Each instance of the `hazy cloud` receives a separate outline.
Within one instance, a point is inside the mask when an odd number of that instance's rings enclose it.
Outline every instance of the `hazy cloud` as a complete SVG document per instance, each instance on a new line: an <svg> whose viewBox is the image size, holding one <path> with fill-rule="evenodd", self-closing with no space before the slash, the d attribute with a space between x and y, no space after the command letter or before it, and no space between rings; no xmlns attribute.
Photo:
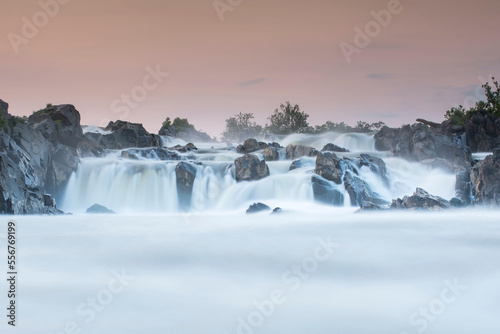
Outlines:
<svg viewBox="0 0 500 334"><path fill-rule="evenodd" d="M241 82L238 83L238 86L247 86L256 85L267 81L267 78L257 78L252 80Z"/></svg>

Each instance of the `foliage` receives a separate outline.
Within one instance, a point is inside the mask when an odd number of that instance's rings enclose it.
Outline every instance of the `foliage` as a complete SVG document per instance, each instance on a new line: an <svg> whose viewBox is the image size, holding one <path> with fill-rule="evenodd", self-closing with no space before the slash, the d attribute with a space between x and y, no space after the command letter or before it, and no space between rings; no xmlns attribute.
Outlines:
<svg viewBox="0 0 500 334"><path fill-rule="evenodd" d="M309 115L304 112L300 112L300 108L297 104L292 106L290 102L286 100L286 104L281 104L280 109L276 109L269 119L271 123L266 128L270 133L279 134L285 135L295 133L303 133L312 132L307 121Z"/></svg>
<svg viewBox="0 0 500 334"><path fill-rule="evenodd" d="M53 106L53 104L51 103L47 103L46 106L46 108L49 108Z"/></svg>
<svg viewBox="0 0 500 334"><path fill-rule="evenodd" d="M226 119L226 126L224 131L222 134L223 139L230 141L239 141L244 140L251 137L258 137L263 134L263 130L262 126L258 125L253 121L254 117L253 113L241 113L240 113L231 118Z"/></svg>
<svg viewBox="0 0 500 334"><path fill-rule="evenodd" d="M5 120L1 114L2 113L1 106L0 108L0 131L7 125L7 121Z"/></svg>
<svg viewBox="0 0 500 334"><path fill-rule="evenodd" d="M173 122L172 124L175 128L177 132L186 129L191 129L195 130L195 129L194 125L190 124L187 118L181 119L183 118L176 117Z"/></svg>
<svg viewBox="0 0 500 334"><path fill-rule="evenodd" d="M330 121L327 121L322 125L314 127L313 133L336 132L344 133L353 132L358 132L365 133L374 132L379 130L386 125L385 123L380 121L375 123L370 124L366 122L360 121L357 122L356 126L353 127L343 122L339 123L335 123Z"/></svg>
<svg viewBox="0 0 500 334"><path fill-rule="evenodd" d="M172 124L170 118L171 117L167 117L165 121L162 124L163 128L167 128Z"/></svg>
<svg viewBox="0 0 500 334"><path fill-rule="evenodd" d="M475 106L467 110L461 105L457 107L454 107L446 111L445 115L445 119L451 119L455 125L462 125L476 114L481 111L483 111L491 115L495 116L500 117L500 85L498 81L494 81L496 80L492 76L493 88L488 82L481 86L485 90L486 101L481 100L476 102Z"/></svg>
<svg viewBox="0 0 500 334"><path fill-rule="evenodd" d="M62 125L62 120L55 120L54 123L58 132L60 132Z"/></svg>

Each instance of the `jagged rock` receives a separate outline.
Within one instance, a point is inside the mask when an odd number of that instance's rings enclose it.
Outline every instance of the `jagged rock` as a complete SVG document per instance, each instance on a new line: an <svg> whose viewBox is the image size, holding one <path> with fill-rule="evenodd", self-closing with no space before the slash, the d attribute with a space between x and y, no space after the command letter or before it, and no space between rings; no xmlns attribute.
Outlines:
<svg viewBox="0 0 500 334"><path fill-rule="evenodd" d="M335 189L333 184L319 176L313 175L311 178L312 185L314 197L316 201L326 204L337 206L344 206L344 196L339 190Z"/></svg>
<svg viewBox="0 0 500 334"><path fill-rule="evenodd" d="M467 143L473 152L491 152L496 148L500 148L500 118L489 114L484 111L483 112L479 112L472 116L464 125L464 130L466 134Z"/></svg>
<svg viewBox="0 0 500 334"><path fill-rule="evenodd" d="M268 146L268 147L272 147L278 149L283 148L280 144L276 142L271 142L273 143L269 143Z"/></svg>
<svg viewBox="0 0 500 334"><path fill-rule="evenodd" d="M243 181L253 181L262 179L270 175L268 166L263 159L262 161L256 156L251 154L247 154L239 158L234 161L236 179L238 182Z"/></svg>
<svg viewBox="0 0 500 334"><path fill-rule="evenodd" d="M369 201L363 201L363 202L360 207L360 211L375 211L388 210L384 206L375 204L373 202Z"/></svg>
<svg viewBox="0 0 500 334"><path fill-rule="evenodd" d="M179 160L178 154L170 151L163 148L147 148L145 149L128 149L121 152L121 158L133 160L138 160L141 158L151 160L164 161Z"/></svg>
<svg viewBox="0 0 500 334"><path fill-rule="evenodd" d="M421 188L417 188L413 195L414 196L406 196L402 199L393 200L391 205L391 209L419 209L434 210L447 209L451 208L451 204L446 200L438 196L431 195L427 192Z"/></svg>
<svg viewBox="0 0 500 334"><path fill-rule="evenodd" d="M157 135L148 133L141 124L119 121L114 122L110 122L105 130L113 132L109 134L91 133L84 134L85 138L100 147L108 149L144 148L151 147L161 147L162 145L161 137Z"/></svg>
<svg viewBox="0 0 500 334"><path fill-rule="evenodd" d="M299 158L301 159L294 160L291 164L289 169L290 171L301 168L308 167L313 167L315 166L315 162L311 161L311 159L303 158Z"/></svg>
<svg viewBox="0 0 500 334"><path fill-rule="evenodd" d="M380 158L371 156L367 154L361 154L359 159L357 163L359 167L367 166L371 171L377 175L383 180L386 185L390 185L390 180L387 171L387 167L384 161Z"/></svg>
<svg viewBox="0 0 500 334"><path fill-rule="evenodd" d="M271 147L266 147L263 152L264 160L267 161L275 161L279 160L279 152L277 148Z"/></svg>
<svg viewBox="0 0 500 334"><path fill-rule="evenodd" d="M183 146L181 145L177 145L168 149L173 150L183 153L190 152L198 149L193 143L189 143Z"/></svg>
<svg viewBox="0 0 500 334"><path fill-rule="evenodd" d="M487 156L484 160L477 163L472 169L471 176L472 190L472 194L474 197L474 202L477 204L492 205L500 205L500 149L495 149L492 155Z"/></svg>
<svg viewBox="0 0 500 334"><path fill-rule="evenodd" d="M243 144L238 146L236 150L237 150L238 153L244 153L242 154L251 153L257 151L261 149L261 147L256 139L252 138L245 140Z"/></svg>
<svg viewBox="0 0 500 334"><path fill-rule="evenodd" d="M300 145L293 145L291 144L286 147L286 153L287 159L293 160L301 157L306 156L312 157L317 155L318 151L312 147L308 146Z"/></svg>
<svg viewBox="0 0 500 334"><path fill-rule="evenodd" d="M277 207L272 211L271 215L272 214L279 214L283 213L283 210L281 208Z"/></svg>
<svg viewBox="0 0 500 334"><path fill-rule="evenodd" d="M166 127L162 126L158 134L161 136L169 136L174 138L178 138L187 141L198 142L214 142L214 140L207 134L205 132L199 131L193 128L187 128L177 129L172 125Z"/></svg>
<svg viewBox="0 0 500 334"><path fill-rule="evenodd" d="M375 145L378 150L390 150L393 155L401 157L409 160L431 163L440 162L441 166L455 171L469 170L472 160L470 149L466 146L465 136L449 136L431 131L422 124L415 124L411 126L406 125L398 129L383 127L375 136ZM444 164L442 159L446 160L448 163Z"/></svg>
<svg viewBox="0 0 500 334"><path fill-rule="evenodd" d="M182 209L186 210L191 207L191 203L193 187L197 172L197 168L191 164L186 162L180 162L176 167L177 193L178 191L179 204Z"/></svg>
<svg viewBox="0 0 500 334"><path fill-rule="evenodd" d="M270 211L271 209L270 207L265 204L258 202L260 203L255 203L253 204L247 209L246 214L253 214L264 211Z"/></svg>
<svg viewBox="0 0 500 334"><path fill-rule="evenodd" d="M352 206L361 206L363 202L367 201L379 205L384 205L389 203L381 198L378 194L374 193L366 182L353 174L351 171L345 173L343 178L344 186L350 197L350 201Z"/></svg>
<svg viewBox="0 0 500 334"><path fill-rule="evenodd" d="M336 145L332 143L329 143L325 145L321 151L339 152L342 153L350 152L350 151L346 149Z"/></svg>
<svg viewBox="0 0 500 334"><path fill-rule="evenodd" d="M338 184L342 184L342 180L343 170L341 160L333 153L327 152L325 153L321 153L317 154L316 163L316 167L315 172L319 175L326 179L334 182Z"/></svg>
<svg viewBox="0 0 500 334"><path fill-rule="evenodd" d="M103 206L96 203L96 204L93 205L86 210L86 213L91 214L115 214L115 212Z"/></svg>
<svg viewBox="0 0 500 334"><path fill-rule="evenodd" d="M463 205L467 206L472 204L472 187L470 173L469 171L462 171L456 175L455 196L459 200L461 201Z"/></svg>
<svg viewBox="0 0 500 334"><path fill-rule="evenodd" d="M120 157L124 159L133 160L139 160L139 158L135 154L128 151L122 151Z"/></svg>

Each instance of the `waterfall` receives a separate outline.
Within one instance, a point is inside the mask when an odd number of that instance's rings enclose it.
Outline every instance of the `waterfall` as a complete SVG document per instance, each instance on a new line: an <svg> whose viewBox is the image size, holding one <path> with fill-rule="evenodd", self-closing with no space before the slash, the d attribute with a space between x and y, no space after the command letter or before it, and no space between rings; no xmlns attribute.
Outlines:
<svg viewBox="0 0 500 334"><path fill-rule="evenodd" d="M179 161L159 161L158 155L150 154L139 160L120 159L121 151L115 151L102 158L84 158L69 181L60 207L66 212L83 213L89 207L96 203L103 205L118 213L174 213L181 212L177 190L177 182L175 169ZM271 176L258 181L237 183L234 176L234 160L242 155L227 149L226 144L200 143L198 151L180 154L182 160L192 164L196 171L189 212L198 212L243 210L253 203L259 201L274 206L296 210L300 207L319 204L315 202L311 177L314 173L315 165L315 158L303 157L303 167L290 171L291 160L286 160L282 148L279 161L267 162ZM331 142L352 152L338 154L355 160L362 152L383 158L387 166L389 181L383 180L368 167L357 168L356 173L375 192L386 201L412 194L416 187L421 187L433 194L449 199L454 197L455 175L439 169L432 169L421 164L390 156L387 152L377 152L374 148L374 140L372 135L353 133L349 134L328 133L320 135L296 134L283 138L280 143L283 147L290 144L310 145L320 150L326 144ZM343 195L345 206L350 206L349 196L343 186L330 182L331 186ZM169 146L176 142L165 138L164 145ZM259 158L263 158L261 152L254 152Z"/></svg>

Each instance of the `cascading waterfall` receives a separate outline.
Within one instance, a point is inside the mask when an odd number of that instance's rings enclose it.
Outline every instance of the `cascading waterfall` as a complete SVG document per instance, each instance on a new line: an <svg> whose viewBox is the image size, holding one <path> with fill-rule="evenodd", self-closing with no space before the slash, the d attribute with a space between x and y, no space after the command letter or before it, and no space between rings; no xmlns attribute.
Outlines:
<svg viewBox="0 0 500 334"><path fill-rule="evenodd" d="M119 158L121 152L114 152L103 158L84 158L68 182L66 193L60 206L66 212L81 213L95 203L103 205L119 213L172 213L181 212L178 196L176 174L175 169L179 161L160 161L154 153L136 161ZM195 161L196 175L194 182L190 208L191 212L210 211L220 212L244 209L254 202L260 201L272 206L279 206L285 209L300 210L300 206L307 206L315 203L311 179L315 166L315 158L303 158L303 167L290 171L291 160L284 160L284 149L280 153L280 161L267 162L270 170L270 176L258 181L237 183L235 179L233 163L240 154L227 149L226 144L201 143L197 145L199 151L180 154L182 161ZM370 135L353 133L347 134L327 133L320 135L293 134L280 140L281 145L295 144L308 145L320 149L329 142L350 150L352 152L337 154L353 159L364 153L383 158L387 165L389 180L389 185L367 167L358 168L358 176L367 183L374 192L387 201L410 194L419 186L433 194L449 199L454 197L455 175L438 169L432 169L421 164L390 156L387 152L377 152L374 148L374 138ZM344 195L345 206L350 206L349 196L343 186L331 183L332 187ZM177 140L170 141L164 140L165 147L181 143ZM263 159L261 152L255 152L258 157Z"/></svg>

